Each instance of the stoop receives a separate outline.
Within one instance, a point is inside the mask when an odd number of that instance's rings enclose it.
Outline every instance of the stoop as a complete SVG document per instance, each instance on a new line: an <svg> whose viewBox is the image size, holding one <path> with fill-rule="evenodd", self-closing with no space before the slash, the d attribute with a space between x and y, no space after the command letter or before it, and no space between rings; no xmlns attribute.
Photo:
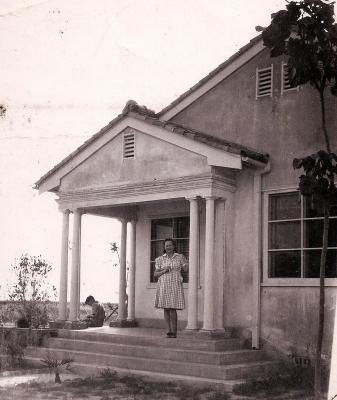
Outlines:
<svg viewBox="0 0 337 400"><path fill-rule="evenodd" d="M176 339L166 338L164 330L158 329L134 328L120 328L102 327L76 331L59 329L57 337L46 339L42 347L27 347L25 357L28 362L34 365L39 365L41 360L49 353L53 357L60 360L66 355L73 359L72 370L77 373L84 375L99 374L100 371L108 368L117 372L121 375L136 375L158 380L178 380L200 385L213 386L219 386L226 390L231 390L234 384L240 383L246 378L259 375L269 369L273 364L262 350L243 349L241 340L226 332L213 333L212 335L187 332L179 332Z"/></svg>

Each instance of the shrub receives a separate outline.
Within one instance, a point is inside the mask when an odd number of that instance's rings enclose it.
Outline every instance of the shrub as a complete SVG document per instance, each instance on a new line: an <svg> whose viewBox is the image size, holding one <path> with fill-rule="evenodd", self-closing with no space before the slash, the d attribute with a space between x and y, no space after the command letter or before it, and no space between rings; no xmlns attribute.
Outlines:
<svg viewBox="0 0 337 400"><path fill-rule="evenodd" d="M16 306L16 310L19 315L18 322L23 325L35 328L46 325L48 321L48 301L56 298L56 288L48 283L48 275L52 268L51 265L40 256L31 256L24 254L13 264L12 269L16 277L14 282L9 288L9 296L10 300L14 301Z"/></svg>

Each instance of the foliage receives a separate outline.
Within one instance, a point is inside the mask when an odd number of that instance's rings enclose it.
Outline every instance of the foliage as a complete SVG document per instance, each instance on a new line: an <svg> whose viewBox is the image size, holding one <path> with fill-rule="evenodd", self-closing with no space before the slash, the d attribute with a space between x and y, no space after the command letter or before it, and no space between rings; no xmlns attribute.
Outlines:
<svg viewBox="0 0 337 400"><path fill-rule="evenodd" d="M267 397L277 394L286 393L290 390L299 390L304 391L309 394L313 392L313 370L310 368L305 368L291 365L282 361L276 368L266 372L264 375L257 378L250 378L244 383L235 385L233 388L233 393L239 395L250 396L254 396L257 394L263 394Z"/></svg>
<svg viewBox="0 0 337 400"><path fill-rule="evenodd" d="M22 254L20 259L15 261L12 269L16 277L16 280L13 285L9 287L9 299L18 303L18 310L22 322L25 320L29 326L35 328L46 325L48 321L48 301L56 299L56 288L48 282L48 275L52 268L51 265L40 256L30 256L27 254Z"/></svg>
<svg viewBox="0 0 337 400"><path fill-rule="evenodd" d="M116 379L117 377L117 372L109 368L105 368L101 370L99 370L99 376L105 379Z"/></svg>
<svg viewBox="0 0 337 400"><path fill-rule="evenodd" d="M116 242L109 242L111 252L115 255L117 255L118 262L114 262L113 265L114 267L118 267L120 264L120 259L119 248Z"/></svg>
<svg viewBox="0 0 337 400"><path fill-rule="evenodd" d="M0 117L4 117L6 114L7 109L6 108L4 105L0 104Z"/></svg>
<svg viewBox="0 0 337 400"><path fill-rule="evenodd" d="M290 1L286 6L286 10L281 10L272 15L272 22L262 33L265 46L271 49L271 56L275 57L283 54L289 56L287 63L289 68L291 85L295 86L309 82L317 89L323 88L327 82L331 83L331 93L337 96L337 24L334 23L334 3L318 0L304 0L302 1Z"/></svg>
<svg viewBox="0 0 337 400"><path fill-rule="evenodd" d="M299 189L302 195L305 196L311 200L312 207L322 214L325 208L329 209L337 205L337 189L335 185L335 174L337 174L337 155L333 153L328 153L322 150L309 156L298 159L294 159L293 164L294 168L297 169L303 168L305 174L300 176Z"/></svg>
<svg viewBox="0 0 337 400"><path fill-rule="evenodd" d="M12 330L8 330L2 329L1 332L1 337L0 346L1 350L6 356L5 364L5 368L11 368L22 367L24 359L24 352L25 344L22 336L18 335L16 331Z"/></svg>
<svg viewBox="0 0 337 400"><path fill-rule="evenodd" d="M50 372L55 374L55 383L61 383L60 374L60 373L63 368L68 371L70 370L70 364L74 362L74 359L70 358L70 356L66 354L64 355L63 356L61 360L58 359L56 355L49 352L48 351L46 358L40 360L42 364L48 368Z"/></svg>

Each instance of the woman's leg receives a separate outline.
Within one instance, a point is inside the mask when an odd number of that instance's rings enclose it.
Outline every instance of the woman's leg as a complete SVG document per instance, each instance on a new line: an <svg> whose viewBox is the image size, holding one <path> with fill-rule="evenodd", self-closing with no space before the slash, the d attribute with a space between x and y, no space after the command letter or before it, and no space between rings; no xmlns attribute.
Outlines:
<svg viewBox="0 0 337 400"><path fill-rule="evenodd" d="M177 313L176 309L170 309L170 318L172 331L171 331L175 336L177 333Z"/></svg>
<svg viewBox="0 0 337 400"><path fill-rule="evenodd" d="M167 333L171 333L172 332L171 327L171 326L170 309L168 309L164 308L164 318L166 325L167 329Z"/></svg>

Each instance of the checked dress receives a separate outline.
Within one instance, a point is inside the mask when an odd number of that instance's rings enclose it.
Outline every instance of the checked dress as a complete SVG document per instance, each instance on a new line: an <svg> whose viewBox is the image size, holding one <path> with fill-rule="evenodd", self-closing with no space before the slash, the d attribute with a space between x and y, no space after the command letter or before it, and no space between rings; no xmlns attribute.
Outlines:
<svg viewBox="0 0 337 400"><path fill-rule="evenodd" d="M181 269L187 264L187 260L182 254L174 253L171 258L165 254L159 257L155 260L155 267L157 271L169 267L170 271L160 276L158 280L155 302L155 308L171 308L180 310L185 308L185 302L182 282L183 280L181 273Z"/></svg>

